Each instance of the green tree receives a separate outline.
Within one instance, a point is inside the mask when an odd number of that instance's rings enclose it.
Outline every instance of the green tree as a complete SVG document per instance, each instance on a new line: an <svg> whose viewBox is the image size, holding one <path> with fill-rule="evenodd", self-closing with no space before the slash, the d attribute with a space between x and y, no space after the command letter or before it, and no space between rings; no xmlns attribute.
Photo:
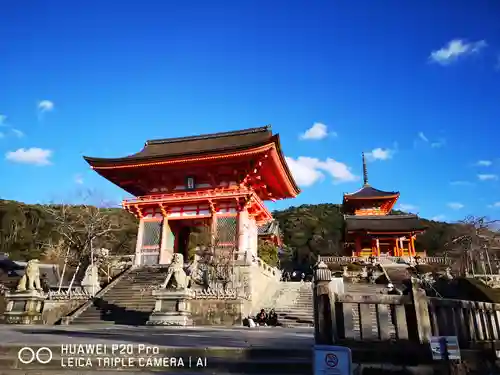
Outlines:
<svg viewBox="0 0 500 375"><path fill-rule="evenodd" d="M279 262L278 255L278 247L272 243L268 241L259 241L258 246L258 257L260 258L269 265L274 267L278 266Z"/></svg>

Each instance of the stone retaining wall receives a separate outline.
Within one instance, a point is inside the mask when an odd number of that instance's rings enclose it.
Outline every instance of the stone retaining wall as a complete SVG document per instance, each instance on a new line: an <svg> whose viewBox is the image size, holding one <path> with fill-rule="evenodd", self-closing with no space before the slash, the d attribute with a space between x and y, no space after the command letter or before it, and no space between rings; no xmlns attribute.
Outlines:
<svg viewBox="0 0 500 375"><path fill-rule="evenodd" d="M243 310L243 302L240 300L223 300L202 299L198 300L191 300L191 304L193 324L196 326L235 326L233 325L241 326L243 319L242 308Z"/></svg>

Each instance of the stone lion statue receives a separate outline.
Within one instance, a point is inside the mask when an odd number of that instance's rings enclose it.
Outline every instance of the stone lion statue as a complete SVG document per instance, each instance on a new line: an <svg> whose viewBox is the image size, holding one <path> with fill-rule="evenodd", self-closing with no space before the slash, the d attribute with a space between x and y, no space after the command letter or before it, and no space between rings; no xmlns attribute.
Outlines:
<svg viewBox="0 0 500 375"><path fill-rule="evenodd" d="M166 278L161 287L163 289L167 288L176 290L187 289L189 284L190 278L184 270L184 260L183 255L179 253L175 253L172 260L171 264L168 269Z"/></svg>
<svg viewBox="0 0 500 375"><path fill-rule="evenodd" d="M16 291L36 290L40 291L42 290L40 280L39 261L35 259L28 261L26 266L24 274L20 280L17 286Z"/></svg>

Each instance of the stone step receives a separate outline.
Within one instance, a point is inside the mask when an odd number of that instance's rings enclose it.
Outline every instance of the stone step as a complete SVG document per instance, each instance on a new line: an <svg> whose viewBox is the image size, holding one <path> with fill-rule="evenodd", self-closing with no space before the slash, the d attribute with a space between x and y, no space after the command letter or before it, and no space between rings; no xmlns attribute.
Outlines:
<svg viewBox="0 0 500 375"><path fill-rule="evenodd" d="M128 324L144 324L155 305L155 299L152 295L153 290L165 280L167 268L142 268L133 271L124 277L110 290L99 300L92 305L79 316L73 320L73 323L102 323L111 324L115 323Z"/></svg>
<svg viewBox="0 0 500 375"><path fill-rule="evenodd" d="M285 322L287 323L283 323L283 327L290 328L299 328L314 327L314 324L310 324L293 322Z"/></svg>
<svg viewBox="0 0 500 375"><path fill-rule="evenodd" d="M274 310L277 312L302 312L306 313L314 311L313 308L309 309L302 309L296 308L292 306L293 307L286 308L282 308Z"/></svg>
<svg viewBox="0 0 500 375"><path fill-rule="evenodd" d="M314 317L314 314L301 314L287 313L285 314L278 314L279 319L299 319L308 321L312 321Z"/></svg>

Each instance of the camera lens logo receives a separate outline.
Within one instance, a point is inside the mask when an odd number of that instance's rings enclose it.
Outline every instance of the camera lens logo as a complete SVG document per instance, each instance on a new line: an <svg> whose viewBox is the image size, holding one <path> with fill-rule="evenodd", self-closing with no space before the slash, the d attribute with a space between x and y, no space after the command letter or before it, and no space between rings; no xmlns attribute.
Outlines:
<svg viewBox="0 0 500 375"><path fill-rule="evenodd" d="M50 348L46 347L41 347L35 351L35 350L29 347L24 347L19 350L18 355L18 360L23 364L30 364L35 361L40 364L48 364L53 358L53 354Z"/></svg>

